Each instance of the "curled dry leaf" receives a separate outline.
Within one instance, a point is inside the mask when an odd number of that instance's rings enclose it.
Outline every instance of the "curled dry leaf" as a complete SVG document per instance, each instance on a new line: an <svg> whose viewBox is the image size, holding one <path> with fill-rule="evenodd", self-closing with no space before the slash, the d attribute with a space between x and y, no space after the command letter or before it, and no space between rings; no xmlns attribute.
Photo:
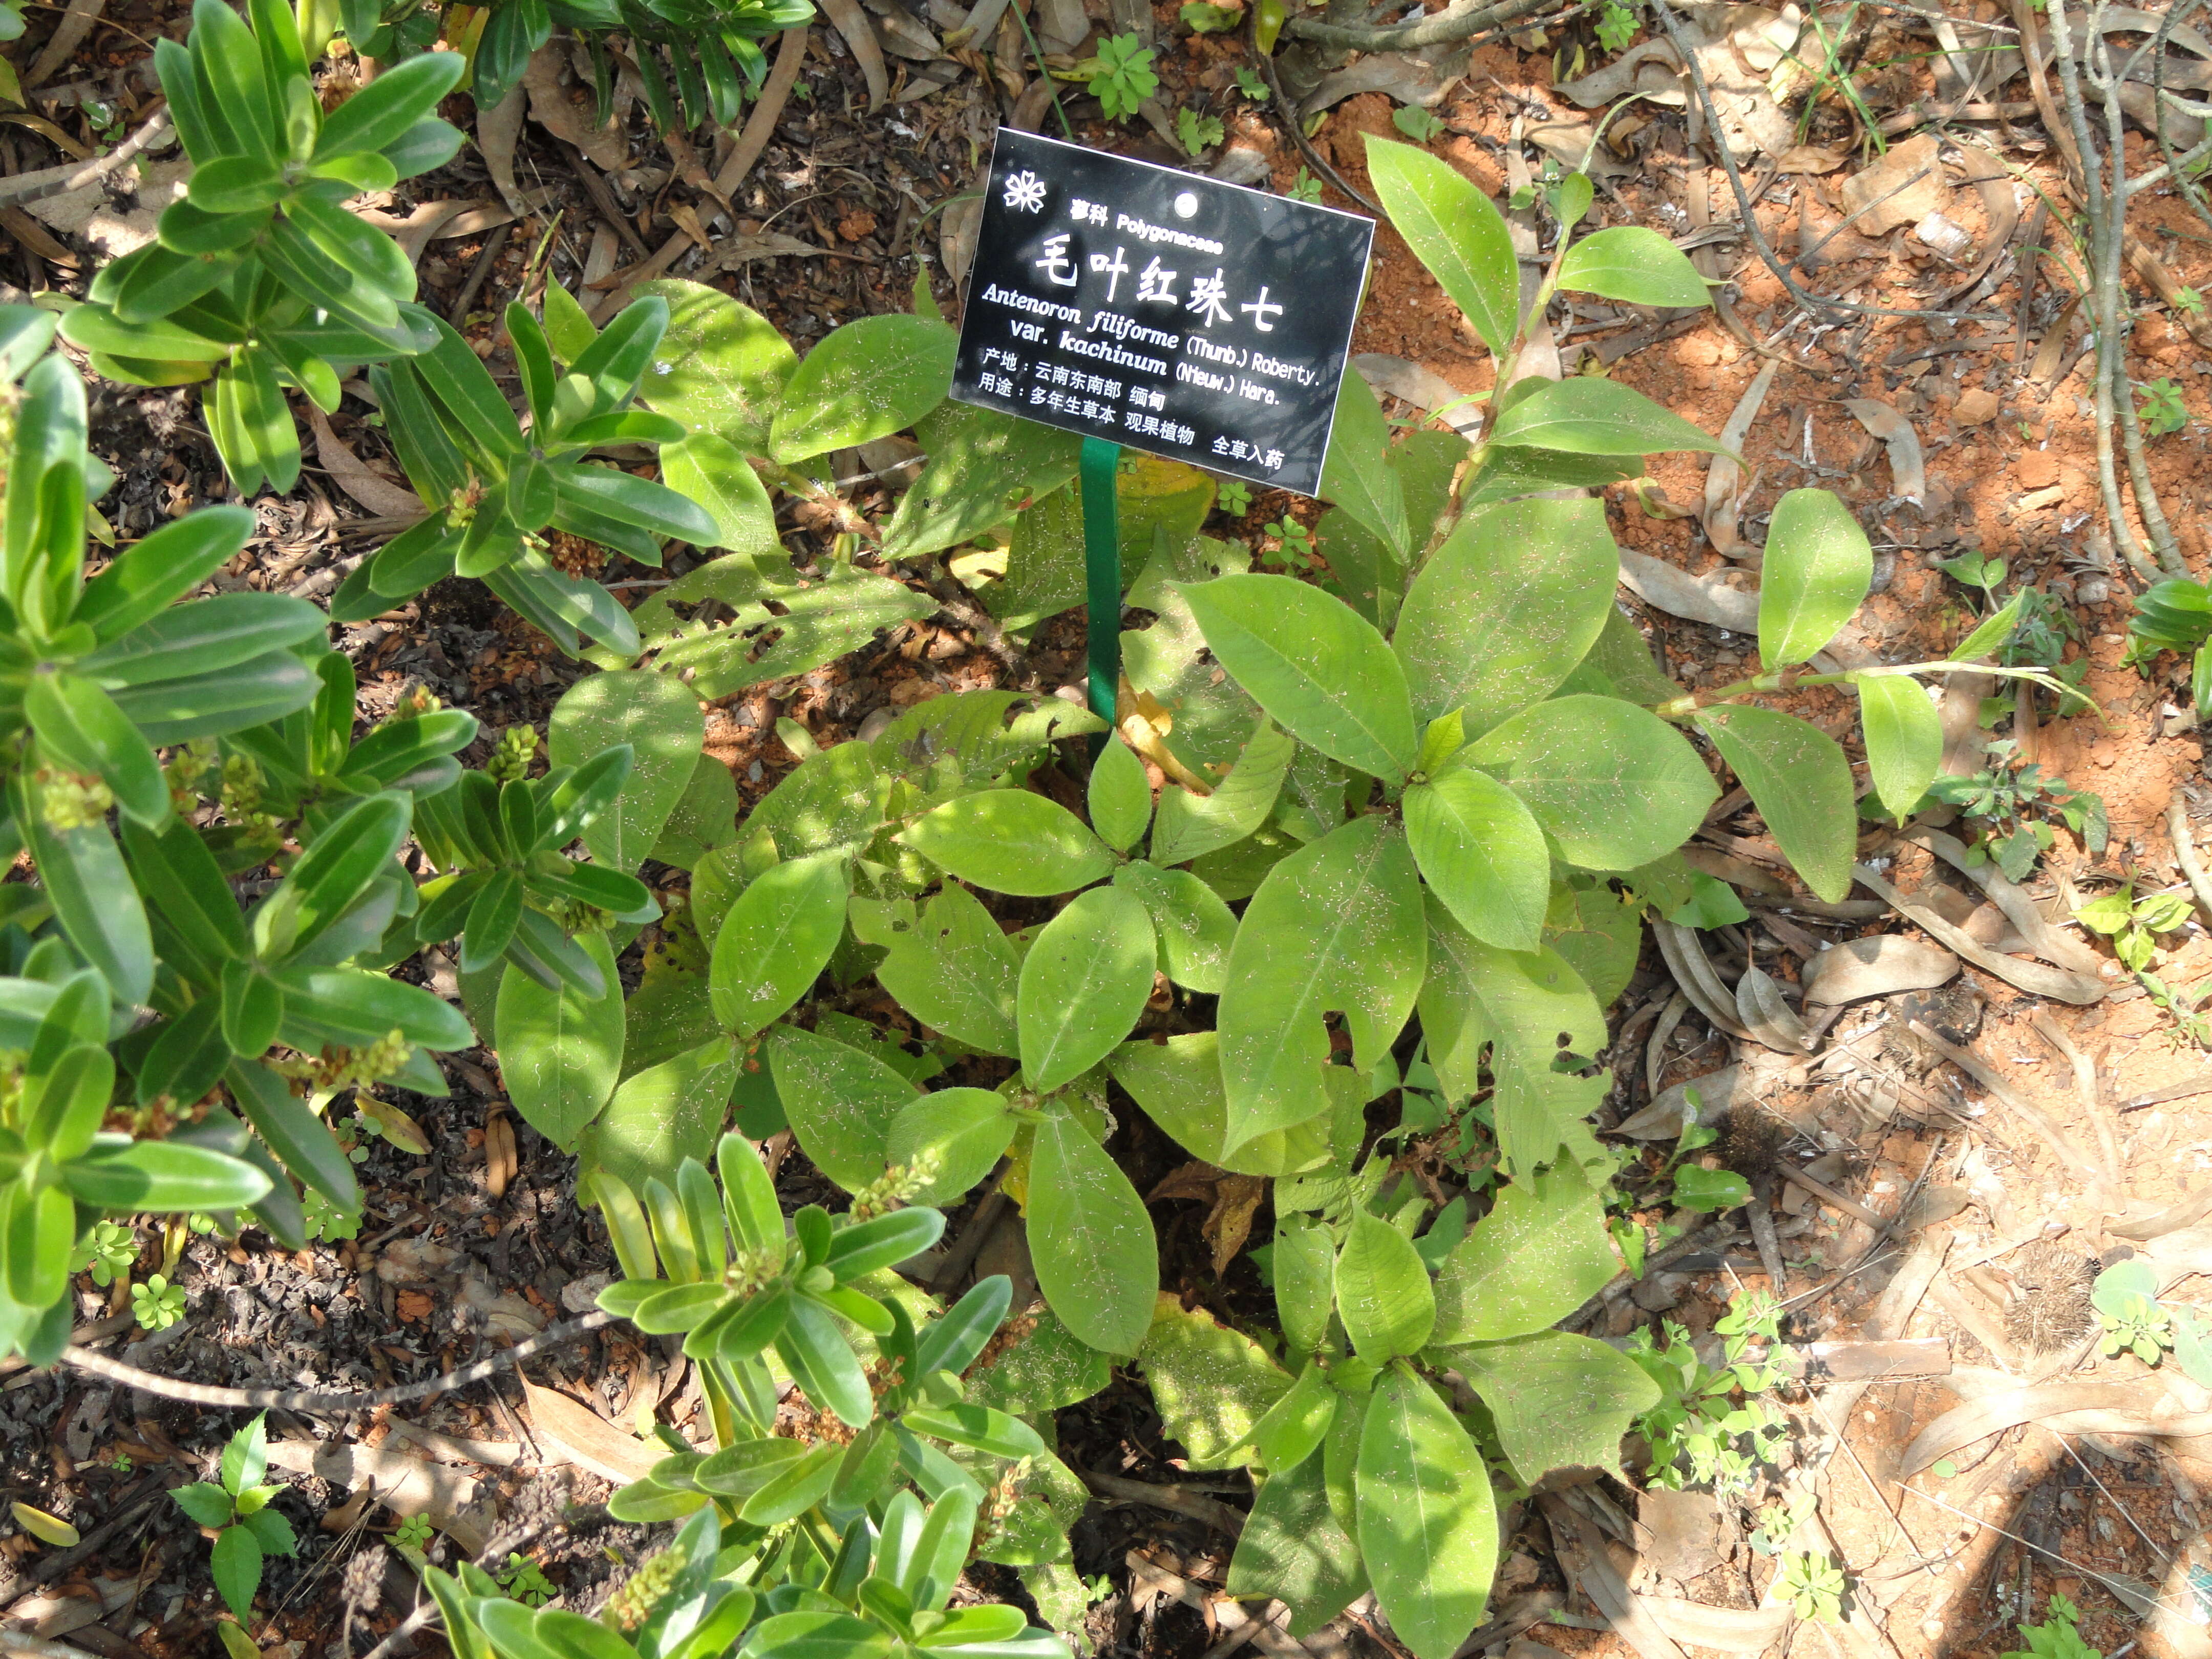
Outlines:
<svg viewBox="0 0 2212 1659"><path fill-rule="evenodd" d="M596 112L596 99L589 95L589 88L565 83L562 44L550 41L532 55L520 82L527 90L530 118L556 137L573 145L601 171L614 172L628 165L629 144L624 129L611 112L605 125L594 127L589 118ZM581 91L587 94L580 101L572 101L574 94Z"/></svg>
<svg viewBox="0 0 2212 1659"><path fill-rule="evenodd" d="M880 44L859 0L822 0L822 8L828 19L846 42L862 70L869 93L868 110L872 112L880 108L889 96L890 81Z"/></svg>
<svg viewBox="0 0 2212 1659"><path fill-rule="evenodd" d="M1945 207L1950 191L1939 159L1939 140L1929 133L1890 146L1879 159L1843 182L1840 192L1853 229L1865 238L1876 239L1901 226L1911 225Z"/></svg>
<svg viewBox="0 0 2212 1659"><path fill-rule="evenodd" d="M484 1531L468 1515L482 1496L481 1483L457 1469L403 1452L336 1442L278 1440L268 1444L268 1463L293 1474L313 1475L339 1487L373 1491L374 1499L400 1517L427 1514L472 1556L486 1541Z"/></svg>
<svg viewBox="0 0 2212 1659"><path fill-rule="evenodd" d="M1839 942L1820 951L1807 965L1802 976L1806 1003L1834 1006L1904 991L1933 988L1949 982L1960 971L1958 957L1940 946L1899 934L1887 934Z"/></svg>
<svg viewBox="0 0 2212 1659"><path fill-rule="evenodd" d="M1352 358L1352 366L1376 392L1389 394L1437 417L1466 437L1478 435L1482 423L1482 404L1474 402L1431 369L1401 357L1376 353L1361 353Z"/></svg>
<svg viewBox="0 0 2212 1659"><path fill-rule="evenodd" d="M667 1453L658 1443L648 1444L612 1425L590 1408L552 1389L539 1387L518 1375L526 1398L530 1426L539 1440L577 1465L620 1486L644 1478Z"/></svg>
<svg viewBox="0 0 2212 1659"><path fill-rule="evenodd" d="M1747 967L1735 987L1735 998L1738 1015L1751 1035L1771 1049L1787 1053L1808 1051L1813 1045L1802 1020L1784 1001L1777 981L1755 965Z"/></svg>
<svg viewBox="0 0 2212 1659"><path fill-rule="evenodd" d="M1900 1458L1899 1474L1909 1478L1941 1459L2019 1424L2035 1422L2058 1431L2186 1438L2212 1433L2212 1413L2192 1411L2160 1381L2139 1378L2120 1381L2051 1382L2027 1388L2008 1387L1971 1399L1939 1417L1918 1433ZM1954 1373L1952 1385L1961 1395L1978 1390L1994 1373L1976 1374L1963 1370Z"/></svg>
<svg viewBox="0 0 2212 1659"><path fill-rule="evenodd" d="M1762 552L1742 542L1737 529L1740 497L1743 489L1743 473L1735 454L1740 453L1779 368L1778 361L1765 362L1740 399L1718 436L1723 449L1710 457L1703 497L1702 520L1708 538L1717 552L1756 568Z"/></svg>
<svg viewBox="0 0 2212 1659"><path fill-rule="evenodd" d="M1791 1060L1762 1049L1751 1049L1735 1062L1715 1072L1672 1085L1645 1107L1620 1123L1613 1133L1638 1139L1652 1140L1678 1139L1688 1115L1688 1095L1693 1091L1698 1097L1698 1121L1716 1124L1729 1110L1758 1104L1773 1095L1783 1075L1792 1068Z"/></svg>
<svg viewBox="0 0 2212 1659"><path fill-rule="evenodd" d="M1718 569L1707 577L1692 577L1668 562L1624 547L1620 550L1620 580L1648 604L1674 617L1755 636L1758 623L1757 592L1737 589L1719 580L1729 572Z"/></svg>
<svg viewBox="0 0 2212 1659"><path fill-rule="evenodd" d="M2085 1006L2103 1000L2106 988L2099 978L1992 951L1929 908L1904 895L1869 866L1855 866L1855 879L1888 902L1894 909L1970 963L2031 994Z"/></svg>
<svg viewBox="0 0 2212 1659"><path fill-rule="evenodd" d="M1920 442L1910 422L1892 406L1875 398L1859 398L1841 400L1844 407L1872 434L1886 446L1893 475L1893 495L1917 507L1924 502L1926 489L1924 462Z"/></svg>
<svg viewBox="0 0 2212 1659"><path fill-rule="evenodd" d="M363 461L335 434L323 411L310 401L307 404L308 421L315 440L318 462L347 495L373 514L398 518L420 518L427 511L420 497L412 490L380 474Z"/></svg>
<svg viewBox="0 0 2212 1659"><path fill-rule="evenodd" d="M511 1121L504 1111L494 1109L487 1116L484 1131L487 1191L495 1200L500 1199L514 1177L519 1169L516 1143Z"/></svg>
<svg viewBox="0 0 2212 1659"><path fill-rule="evenodd" d="M1749 1039L1752 1034L1736 1015L1735 994L1719 977L1706 957L1694 929L1656 919L1652 924L1655 939L1679 987L1715 1028L1739 1039Z"/></svg>
<svg viewBox="0 0 2212 1659"><path fill-rule="evenodd" d="M1370 92L1382 92L1398 104L1433 108L1466 74L1472 51L1470 43L1447 43L1414 51L1370 53L1348 67L1331 72L1300 102L1299 115L1306 120L1351 97Z"/></svg>
<svg viewBox="0 0 2212 1659"><path fill-rule="evenodd" d="M489 176L508 209L519 217L526 210L514 173L515 154L525 115L525 89L519 81L494 108L477 112L477 139Z"/></svg>

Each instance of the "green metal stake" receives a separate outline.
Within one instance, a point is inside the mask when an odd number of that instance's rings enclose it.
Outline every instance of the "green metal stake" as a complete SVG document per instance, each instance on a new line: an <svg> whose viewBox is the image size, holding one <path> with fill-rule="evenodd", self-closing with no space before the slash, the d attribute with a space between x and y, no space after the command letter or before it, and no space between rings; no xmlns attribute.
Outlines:
<svg viewBox="0 0 2212 1659"><path fill-rule="evenodd" d="M1079 471L1085 541L1089 707L1111 726L1115 723L1120 664L1120 628L1121 601L1116 476L1121 447L1103 438L1085 437L1080 453ZM1094 755L1103 742L1094 738Z"/></svg>

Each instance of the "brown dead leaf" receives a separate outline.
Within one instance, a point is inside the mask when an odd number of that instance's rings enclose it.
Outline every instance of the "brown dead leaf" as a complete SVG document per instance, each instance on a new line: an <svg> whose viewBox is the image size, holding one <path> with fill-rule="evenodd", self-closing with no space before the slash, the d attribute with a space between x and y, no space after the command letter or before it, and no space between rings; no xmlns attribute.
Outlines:
<svg viewBox="0 0 2212 1659"><path fill-rule="evenodd" d="M596 100L581 83L563 85L562 45L550 42L532 53L520 82L528 91L529 117L555 137L575 147L595 166L605 173L619 170L629 163L629 143L623 125L611 112L605 126L592 126L590 119L596 112Z"/></svg>
<svg viewBox="0 0 2212 1659"><path fill-rule="evenodd" d="M518 82L495 108L477 112L477 137L488 173L505 204L519 218L526 210L514 173L515 155L525 113L525 88Z"/></svg>
<svg viewBox="0 0 2212 1659"><path fill-rule="evenodd" d="M1852 227L1865 237L1877 238L1899 227L1912 224L1945 206L1950 191L1939 160L1940 142L1934 134L1926 134L1891 146L1878 160L1843 182L1840 191L1846 210L1855 216Z"/></svg>
<svg viewBox="0 0 2212 1659"><path fill-rule="evenodd" d="M1771 360L1763 365L1740 399L1718 436L1725 453L1715 453L1709 462L1704 492L1702 514L1705 529L1717 552L1756 568L1760 554L1742 543L1737 530L1739 501L1744 492L1742 470L1736 459L1761 409L1780 363Z"/></svg>
<svg viewBox="0 0 2212 1659"><path fill-rule="evenodd" d="M1924 463L1921 445L1911 423L1893 406L1875 398L1857 398L1841 400L1844 407L1886 447L1893 474L1893 495L1917 507L1925 500L1926 486Z"/></svg>
<svg viewBox="0 0 2212 1659"><path fill-rule="evenodd" d="M611 1425L588 1407L559 1393L519 1377L525 1391L532 1431L550 1449L565 1455L574 1463L619 1485L643 1479L666 1454L665 1448L649 1445Z"/></svg>
<svg viewBox="0 0 2212 1659"><path fill-rule="evenodd" d="M386 477L362 461L334 432L325 413L310 401L307 404L308 421L315 439L318 462L345 494L369 513L380 516L420 518L427 510L416 493Z"/></svg>
<svg viewBox="0 0 2212 1659"><path fill-rule="evenodd" d="M1246 1243L1267 1182L1263 1179L1231 1173L1195 1160L1170 1173L1148 1194L1148 1203L1170 1198L1209 1202L1209 1212L1201 1227L1202 1236L1212 1247L1215 1274L1223 1273Z"/></svg>
<svg viewBox="0 0 2212 1659"><path fill-rule="evenodd" d="M418 1322L427 1319L434 1310L436 1304L434 1298L423 1291L410 1290L399 1292L396 1299L398 1315L403 1322Z"/></svg>
<svg viewBox="0 0 2212 1659"><path fill-rule="evenodd" d="M869 93L869 112L878 110L889 97L889 77L880 44L858 0L823 0L823 11L849 47L862 71Z"/></svg>
<svg viewBox="0 0 2212 1659"><path fill-rule="evenodd" d="M482 1496L482 1483L457 1469L399 1451L332 1442L279 1440L268 1445L268 1462L295 1474L312 1474L337 1487L356 1489L401 1517L426 1514L471 1554L486 1541L481 1528L464 1516Z"/></svg>
<svg viewBox="0 0 2212 1659"><path fill-rule="evenodd" d="M494 1200L501 1199L519 1168L515 1139L511 1122L505 1113L495 1109L488 1114L484 1131L487 1191Z"/></svg>

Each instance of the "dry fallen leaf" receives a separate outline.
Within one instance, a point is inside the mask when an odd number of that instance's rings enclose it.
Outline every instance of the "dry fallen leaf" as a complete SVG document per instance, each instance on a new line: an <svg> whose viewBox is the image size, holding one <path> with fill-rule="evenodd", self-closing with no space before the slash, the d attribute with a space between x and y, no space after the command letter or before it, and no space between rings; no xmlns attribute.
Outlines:
<svg viewBox="0 0 2212 1659"><path fill-rule="evenodd" d="M1885 445L1893 473L1893 495L1917 507L1923 502L1927 490L1922 447L1911 423L1892 406L1875 398L1856 398L1840 400L1844 407L1872 434Z"/></svg>
<svg viewBox="0 0 2212 1659"><path fill-rule="evenodd" d="M537 1385L521 1376L532 1431L551 1449L559 1451L577 1465L619 1485L643 1479L667 1454L665 1448L641 1441L611 1425L588 1407L557 1392Z"/></svg>
<svg viewBox="0 0 2212 1659"><path fill-rule="evenodd" d="M590 118L596 111L596 99L588 95L575 102L571 95L587 88L562 85L562 47L550 42L532 53L520 82L528 91L530 117L553 136L574 146L602 171L611 172L625 167L629 160L626 131L611 112L605 126L592 126Z"/></svg>
<svg viewBox="0 0 2212 1659"><path fill-rule="evenodd" d="M501 1199L519 1168L516 1144L511 1122L504 1112L495 1109L487 1115L484 1133L487 1190L494 1200Z"/></svg>

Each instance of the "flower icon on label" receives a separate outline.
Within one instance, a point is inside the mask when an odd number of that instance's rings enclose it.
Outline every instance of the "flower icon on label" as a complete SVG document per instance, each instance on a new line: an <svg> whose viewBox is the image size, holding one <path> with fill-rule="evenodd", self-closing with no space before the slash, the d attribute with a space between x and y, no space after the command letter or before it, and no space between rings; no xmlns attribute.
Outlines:
<svg viewBox="0 0 2212 1659"><path fill-rule="evenodd" d="M1046 193L1045 183L1032 171L1024 169L1007 178L1002 198L1004 207L1029 213L1035 213L1042 208Z"/></svg>

